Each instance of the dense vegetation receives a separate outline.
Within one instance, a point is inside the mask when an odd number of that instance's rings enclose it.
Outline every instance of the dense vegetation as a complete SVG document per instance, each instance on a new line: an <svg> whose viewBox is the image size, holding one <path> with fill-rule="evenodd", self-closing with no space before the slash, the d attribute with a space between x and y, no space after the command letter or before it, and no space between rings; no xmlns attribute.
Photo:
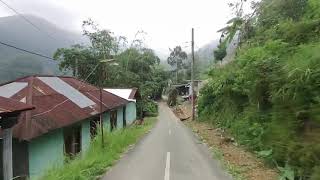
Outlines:
<svg viewBox="0 0 320 180"><path fill-rule="evenodd" d="M101 142L101 134L98 135L93 141L88 151L83 154L79 155L75 160L71 161L63 166L56 167L47 171L41 179L48 180L85 180L98 179L97 176L103 175L106 171L111 166L118 160L123 152L127 150L130 145L134 144L138 141L140 137L149 131L153 126L155 122L156 118L148 118L143 125L136 126L134 125L127 128L123 130L118 130L111 133L105 133L105 145L102 149Z"/></svg>
<svg viewBox="0 0 320 180"><path fill-rule="evenodd" d="M247 16L238 16L244 20L239 27L241 31L241 43L234 61L222 67L213 68L209 73L210 81L203 89L198 104L199 119L205 121L209 121L221 127L228 129L237 139L241 143L279 169L283 179L311 179L315 180L320 178L320 86L320 0L263 0L254 5L254 14Z"/></svg>
<svg viewBox="0 0 320 180"><path fill-rule="evenodd" d="M187 81L191 79L191 65L192 57L191 53L187 54L185 51L189 48L191 47L187 46L177 46L174 48L169 50L171 51L169 56L167 59L167 63L171 66L170 70L171 70L170 74L171 80L174 83L184 83L189 82ZM214 56L213 49L217 48L219 42L215 40L203 46L196 51L195 50L194 73L194 78L197 79L204 79L206 78L206 74L209 69L209 68L213 63L212 59L216 58Z"/></svg>
<svg viewBox="0 0 320 180"><path fill-rule="evenodd" d="M157 111L157 107L153 100L160 99L163 89L166 85L168 76L166 72L159 66L160 60L155 54L153 50L144 47L143 42L139 39L135 39L128 45L127 41L125 37L116 37L111 31L98 28L100 27L91 20L84 21L83 28L84 35L88 37L91 43L87 46L79 45L74 45L69 48L60 48L55 52L54 57L56 59L60 62L60 69L66 71L72 71L76 77L89 82L100 87L127 88L138 87L143 101L138 103L138 113L142 113L141 109L150 114L155 114ZM144 32L137 32L136 38L137 36Z"/></svg>

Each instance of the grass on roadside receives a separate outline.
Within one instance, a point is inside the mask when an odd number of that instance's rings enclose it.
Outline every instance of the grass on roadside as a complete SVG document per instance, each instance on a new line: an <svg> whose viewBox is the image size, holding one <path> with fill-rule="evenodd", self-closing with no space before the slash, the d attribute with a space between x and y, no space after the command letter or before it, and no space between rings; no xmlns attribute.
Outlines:
<svg viewBox="0 0 320 180"><path fill-rule="evenodd" d="M56 167L48 171L41 179L50 180L84 180L97 179L97 176L103 175L120 157L122 153L126 151L130 145L134 144L146 133L152 128L157 118L153 117L151 118L146 118L144 124L140 126L136 126L134 125L123 130L118 130L111 133L106 133L104 137L105 137L105 144L104 148L101 148L101 136L97 136L91 144L90 148L84 155L80 156L61 167Z"/></svg>
<svg viewBox="0 0 320 180"><path fill-rule="evenodd" d="M210 146L210 149L213 155L213 158L219 161L224 169L228 171L228 173L232 175L232 177L236 180L245 180L245 179L242 174L242 168L238 166L232 164L226 160L225 161L223 153L219 148L212 146ZM206 140L201 136L198 130L193 127L190 123L186 122L185 122L188 127L198 136L201 141L205 143Z"/></svg>
<svg viewBox="0 0 320 180"><path fill-rule="evenodd" d="M242 170L241 168L232 164L225 160L223 156L223 152L219 149L214 147L211 147L212 153L213 153L213 157L221 162L223 167L230 173L235 180L245 180L245 178L241 175Z"/></svg>

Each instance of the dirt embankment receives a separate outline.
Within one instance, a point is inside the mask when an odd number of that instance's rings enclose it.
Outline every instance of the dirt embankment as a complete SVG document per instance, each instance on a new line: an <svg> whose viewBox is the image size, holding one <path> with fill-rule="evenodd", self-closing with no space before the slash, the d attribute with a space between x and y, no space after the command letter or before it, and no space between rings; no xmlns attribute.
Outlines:
<svg viewBox="0 0 320 180"><path fill-rule="evenodd" d="M207 123L195 121L192 121L189 119L183 121L186 125L193 129L194 132L198 133L198 135L202 137L205 142L211 147L216 148L220 151L223 157L223 161L239 169L240 170L240 174L244 179L249 180L277 180L279 175L276 170L268 167L263 163L263 161L250 152L247 151L242 147L237 144L234 139L229 136L221 129L215 128L211 125ZM173 108L174 113L179 117L185 117L189 116L188 108L184 108L180 109L178 106L178 110ZM181 115L181 112L185 112L186 114Z"/></svg>

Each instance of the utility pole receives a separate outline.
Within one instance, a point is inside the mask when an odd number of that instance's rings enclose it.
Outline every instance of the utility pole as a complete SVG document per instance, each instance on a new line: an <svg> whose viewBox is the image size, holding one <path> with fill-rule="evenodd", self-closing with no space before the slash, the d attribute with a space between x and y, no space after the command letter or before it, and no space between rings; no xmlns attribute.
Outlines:
<svg viewBox="0 0 320 180"><path fill-rule="evenodd" d="M104 147L104 134L103 111L103 92L102 94L103 88L103 80L105 80L101 78L105 77L105 79L107 75L105 75L101 74L99 80L98 85L99 83L99 92L100 108L100 114L99 116L100 120L101 136L101 145L103 149ZM105 55L104 53L104 58L102 61L101 59L98 65L97 66L101 65L99 64L101 63L111 63L115 61L114 59L105 59ZM116 63L112 64L110 65L119 65ZM102 68L104 68L103 66Z"/></svg>
<svg viewBox="0 0 320 180"><path fill-rule="evenodd" d="M103 99L102 96L103 80L102 81L101 77L106 77L101 74L100 78L99 87L100 85L99 91L100 107L100 114L99 119L100 117L101 134L101 138L102 148L104 148L104 132L103 117L103 111L102 107L103 103L102 104ZM104 57L104 61L105 59L105 51L103 55ZM103 66L102 68L104 68Z"/></svg>
<svg viewBox="0 0 320 180"><path fill-rule="evenodd" d="M194 28L192 28L192 37L191 46L192 54L191 69L191 95L192 111L192 120L195 120L195 106L194 91Z"/></svg>

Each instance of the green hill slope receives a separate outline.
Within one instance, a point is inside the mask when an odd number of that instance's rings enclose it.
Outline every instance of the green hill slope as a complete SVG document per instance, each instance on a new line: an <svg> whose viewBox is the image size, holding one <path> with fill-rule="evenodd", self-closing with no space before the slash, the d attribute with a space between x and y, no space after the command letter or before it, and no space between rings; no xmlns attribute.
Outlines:
<svg viewBox="0 0 320 180"><path fill-rule="evenodd" d="M217 125L226 129L234 135L241 144L246 146L272 165L279 167L283 179L308 179L320 179L320 61L320 0L262 0L257 7L257 14L244 25L241 44L234 61L222 67L213 69L209 72L210 82L202 91L198 105L199 111L200 120L210 121Z"/></svg>
<svg viewBox="0 0 320 180"><path fill-rule="evenodd" d="M38 26L43 32L39 31L25 21L20 17L16 16L0 17L0 41L6 43L29 50L51 57L57 48L62 47L67 47L72 44L82 42L87 42L81 36L58 28L56 26L45 20L34 16L26 16L30 21ZM0 46L0 82L4 82L10 80L23 76L33 74L62 74L59 70L56 62L26 53L1 45Z"/></svg>

